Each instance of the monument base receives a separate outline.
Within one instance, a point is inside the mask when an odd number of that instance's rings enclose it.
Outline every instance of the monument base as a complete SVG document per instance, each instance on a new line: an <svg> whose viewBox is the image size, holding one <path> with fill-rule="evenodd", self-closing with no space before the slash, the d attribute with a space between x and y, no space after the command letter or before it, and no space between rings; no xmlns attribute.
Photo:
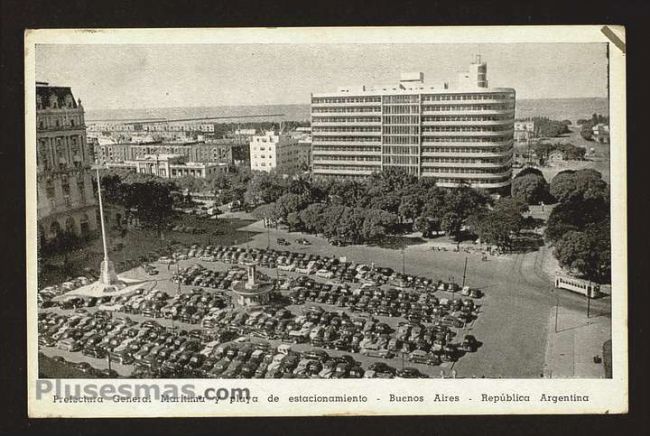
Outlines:
<svg viewBox="0 0 650 436"><path fill-rule="evenodd" d="M115 284L119 282L119 280L115 270L113 262L107 259L101 262L100 269L100 273L99 282L103 284L108 285Z"/></svg>

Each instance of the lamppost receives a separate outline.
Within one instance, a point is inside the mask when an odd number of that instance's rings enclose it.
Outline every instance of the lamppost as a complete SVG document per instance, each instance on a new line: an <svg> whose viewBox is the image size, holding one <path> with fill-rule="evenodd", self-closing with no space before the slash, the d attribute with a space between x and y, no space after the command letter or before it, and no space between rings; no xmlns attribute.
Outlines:
<svg viewBox="0 0 650 436"><path fill-rule="evenodd" d="M466 286L465 285L466 273L467 269L468 257L466 256L464 267L463 278L462 283L462 287Z"/></svg>
<svg viewBox="0 0 650 436"><path fill-rule="evenodd" d="M555 333L558 333L558 321L559 303L559 296L556 292L555 295L556 299L555 312Z"/></svg>
<svg viewBox="0 0 650 436"><path fill-rule="evenodd" d="M589 320L590 316L590 307L591 293L592 283L591 285L591 280L589 280L588 286L586 290L587 302L587 317Z"/></svg>

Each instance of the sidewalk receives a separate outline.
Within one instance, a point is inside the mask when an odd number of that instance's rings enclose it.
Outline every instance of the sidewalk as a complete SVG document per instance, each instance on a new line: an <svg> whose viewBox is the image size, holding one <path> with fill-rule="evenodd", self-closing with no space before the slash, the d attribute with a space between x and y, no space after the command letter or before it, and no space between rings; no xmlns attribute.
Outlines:
<svg viewBox="0 0 650 436"><path fill-rule="evenodd" d="M603 358L603 345L606 340L611 339L611 319L604 316L587 319L585 312L577 312L560 307L558 314L557 331L555 334L555 307L550 312L544 374L544 378L605 378L605 372L603 363L594 363L594 355Z"/></svg>

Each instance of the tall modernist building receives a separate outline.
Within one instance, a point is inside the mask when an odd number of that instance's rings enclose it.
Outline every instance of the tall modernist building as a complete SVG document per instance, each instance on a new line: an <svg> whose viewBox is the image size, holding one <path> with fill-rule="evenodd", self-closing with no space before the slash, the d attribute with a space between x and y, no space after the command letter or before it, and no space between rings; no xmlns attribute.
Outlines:
<svg viewBox="0 0 650 436"><path fill-rule="evenodd" d="M37 164L37 212L39 239L41 243L54 240L65 231L81 236L88 235L97 229L97 208L92 183L90 167L92 163L91 154L86 138L84 111L80 101L76 102L69 87L54 87L42 82L36 82L36 130Z"/></svg>
<svg viewBox="0 0 650 436"><path fill-rule="evenodd" d="M422 72L402 74L399 84L371 87L339 88L337 92L313 94L311 98L313 175L317 176L340 177L363 177L390 167L402 168L419 177L434 177L441 187L455 187L465 184L495 192L508 192L512 173L514 111L515 107L515 90L510 88L488 88L487 65L477 57L467 72L461 73L456 87L450 88L447 83L436 87L425 84Z"/></svg>

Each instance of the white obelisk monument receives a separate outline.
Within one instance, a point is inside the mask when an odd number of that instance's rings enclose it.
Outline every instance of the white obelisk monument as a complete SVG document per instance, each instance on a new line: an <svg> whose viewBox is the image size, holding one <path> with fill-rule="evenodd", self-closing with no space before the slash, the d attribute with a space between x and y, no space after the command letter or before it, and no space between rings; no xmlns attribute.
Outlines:
<svg viewBox="0 0 650 436"><path fill-rule="evenodd" d="M107 245L107 239L104 219L103 206L101 191L101 185L99 171L99 166L96 167L97 175L98 199L99 205L101 226L104 257L100 267L100 275L99 282L105 285L110 285L118 283L118 278L112 261L109 259Z"/></svg>

